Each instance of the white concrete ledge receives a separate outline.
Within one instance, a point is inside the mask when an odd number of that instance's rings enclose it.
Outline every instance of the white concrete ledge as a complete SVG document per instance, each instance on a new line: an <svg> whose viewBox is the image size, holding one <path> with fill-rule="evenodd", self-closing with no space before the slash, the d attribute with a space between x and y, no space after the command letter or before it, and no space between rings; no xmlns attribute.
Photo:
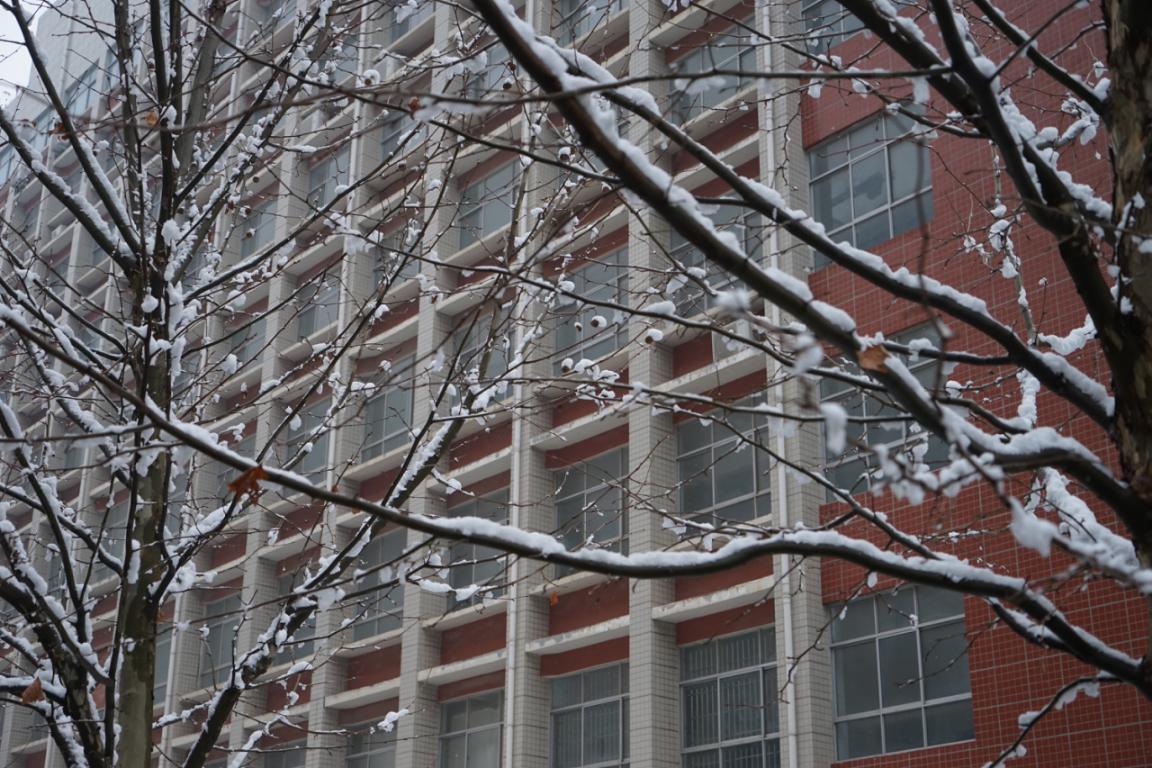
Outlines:
<svg viewBox="0 0 1152 768"><path fill-rule="evenodd" d="M533 655L549 655L578 649L626 636L630 623L629 616L625 615L600 623L568 632L532 641L526 644L526 653Z"/></svg>

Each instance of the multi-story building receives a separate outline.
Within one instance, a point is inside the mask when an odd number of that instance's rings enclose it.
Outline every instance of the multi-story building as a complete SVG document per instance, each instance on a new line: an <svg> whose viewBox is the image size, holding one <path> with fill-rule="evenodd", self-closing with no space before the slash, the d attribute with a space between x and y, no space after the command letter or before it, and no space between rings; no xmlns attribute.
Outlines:
<svg viewBox="0 0 1152 768"><path fill-rule="evenodd" d="M769 557L714 576L633 581L572 572L464 544L443 545L452 595L393 578L392 563L427 544L422 534L395 527L372 540L344 607L326 611L299 632L274 669L280 679L246 693L212 765L277 721L250 764L274 768L677 766L973 765L992 760L1016 735L1019 716L1042 705L1072 663L1026 646L977 599L874 579L841 562ZM279 152L247 178L216 239L225 265L279 248L277 269L232 306L208 316L174 393L245 456L265 445L317 483L378 499L394 478L429 410L428 366L457 355L483 379L506 366L523 318L476 310L506 296L485 268L505 264L508 228L579 214L585 223L563 246L571 263L541 257L533 268L550 278L566 272L577 294L623 305L654 293L674 300L682 316L717 317L704 292L668 277L669 255L685 267L711 267L652 214L565 180L544 163L524 167L499 141L527 144L539 130L518 108L492 110L472 125L495 141L454 145L434 123L413 120L432 94L459 88L486 99L517 87L498 47L461 73L443 57L486 45L481 27L453 4L418 1L351 30L322 73L339 86L366 74L397 79L416 101L304 101L275 130L294 145L333 149ZM824 456L819 433L749 419L726 429L693 414L601 403L564 377L584 359L660 391L792 405L812 394L765 355L708 333L675 327L644 344L651 323L574 302L553 307L543 345L482 424L468 425L436 478L408 502L412 513L481 516L633 553L680 546L664 512L697 520L816 525L843 508L763 451L737 450L740 435L752 436L801 466L827 465L838 485L867 492L867 455ZM800 62L787 46L763 44L783 34L848 57L876 43L827 3L705 2L670 11L661 0L526 3L531 22L599 58L615 73L649 77L674 117L742 172L771 180L838 234L898 262L947 261L932 245L984 224L995 189L986 145L942 134L931 146L905 140L909 125L875 101L828 85L818 100L771 79L725 77L705 89L677 89L669 73L796 68ZM360 519L353 513L270 491L201 554L196 567L216 577L176 596L166 612L156 687L158 711L179 712L205 701L231 668L234 649L252 645L308 563L348 541ZM76 332L98 346L121 297L102 253L60 204L3 151L0 156L6 229L35 245L37 269L76 302ZM1139 765L1152 761L1151 710L1133 694L1107 689L1052 719L1030 738L1021 765ZM923 313L871 292L741 209L723 207L713 217L754 251L888 335L925 336ZM240 0L227 14L214 94L221 125L252 108L267 69L252 56L278 52L292 36L293 1ZM68 17L54 16L40 29L74 112L98 127L110 108L107 48ZM1021 572L1052 567L1013 553L987 492L973 487L935 507L898 508L890 497L873 500L912 530L992 528L968 553L1010 557ZM79 443L58 453L60 495L114 534L127 511L92 446ZM321 376L310 361L380 297L385 303L333 370L382 385L332 419L332 389L319 385L279 438L286 407ZM1093 587L1071 601L1086 627L1135 654L1144 619L1128 597ZM0 735L2 765L61 767L62 756L29 715L9 705ZM71 150L53 138L51 112L34 109L20 103L33 139L61 177L87 190ZM1015 288L960 258L935 270L996 303L1015 302ZM208 463L180 489L192 508L226 499L231 473ZM687 187L708 196L716 186L686 158L670 152L660 159ZM178 759L196 736L195 721L162 730L159 750ZM297 226L351 184L342 222ZM900 449L923 438L879 421L870 441ZM40 401L22 410L47 436L67 426ZM821 395L867 415L882 404L827 386ZM621 124L633 140L660 157L661 138L633 122ZM1062 282L1047 286L1051 313L1069 313L1072 289ZM1052 259L1049 243L1019 238L1021 259ZM43 521L9 512L34 540ZM392 732L370 727L403 708ZM48 569L57 551L36 554ZM1052 32L1074 37L1071 21ZM8 393L20 404L18 375Z"/></svg>

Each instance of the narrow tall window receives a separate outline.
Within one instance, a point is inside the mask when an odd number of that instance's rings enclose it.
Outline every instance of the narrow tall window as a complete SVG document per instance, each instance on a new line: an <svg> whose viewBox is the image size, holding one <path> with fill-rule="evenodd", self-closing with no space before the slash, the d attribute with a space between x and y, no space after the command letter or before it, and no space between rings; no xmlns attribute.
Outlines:
<svg viewBox="0 0 1152 768"><path fill-rule="evenodd" d="M920 228L932 218L931 165L927 147L910 137L912 121L895 113L885 113L817 145L808 152L811 206L814 218L824 226L832 240L849 242L859 248L868 249L910 230ZM817 268L827 262L818 253Z"/></svg>
<svg viewBox="0 0 1152 768"><path fill-rule="evenodd" d="M626 341L628 332L627 317L619 310L586 302L591 301L609 302L623 306L627 301L627 250L620 249L565 274L563 279L571 284L570 291L580 299L561 295L554 310L554 339L556 358L554 365L557 371L562 370L565 361L578 362L583 359L595 361L615 351Z"/></svg>
<svg viewBox="0 0 1152 768"><path fill-rule="evenodd" d="M297 629L292 638L284 643L276 656L275 663L281 664L306 658L312 654L315 645L314 640L316 633L316 615L314 611L305 622ZM302 569L297 570L280 575L277 580L277 597L280 603L284 603L297 587L303 583L304 573Z"/></svg>
<svg viewBox="0 0 1152 768"><path fill-rule="evenodd" d="M210 687L224 683L229 678L233 657L233 645L235 633L240 621L241 598L238 592L228 596L207 602L204 606L205 621L202 632L203 642L201 649L199 676L199 687Z"/></svg>
<svg viewBox="0 0 1152 768"><path fill-rule="evenodd" d="M337 322L340 302L340 283L335 275L322 274L312 278L300 289L297 298L300 308L297 317L297 335L302 341Z"/></svg>
<svg viewBox="0 0 1152 768"><path fill-rule="evenodd" d="M738 285L737 278L708 260L701 251L677 233L672 233L670 240L670 255L676 265L678 274L670 288L679 316L692 317L715 305L715 297L700 284L703 280L715 291L730 290ZM717 207L710 217L718 231L731 233L749 258L760 261L763 233L760 217L742 206L722 205Z"/></svg>
<svg viewBox="0 0 1152 768"><path fill-rule="evenodd" d="M346 143L341 147L314 164L309 172L307 201L310 207L316 209L323 208L333 201L339 187L347 184L349 179L350 151L350 144Z"/></svg>
<svg viewBox="0 0 1152 768"><path fill-rule="evenodd" d="M622 766L627 764L629 744L628 733L628 665L623 663L586 671L552 680L552 737L552 768L582 768L588 766Z"/></svg>
<svg viewBox="0 0 1152 768"><path fill-rule="evenodd" d="M720 420L692 417L677 426L678 460L679 516L705 523L747 522L770 514L769 469L767 454L755 446L766 437L765 420L750 413L730 412Z"/></svg>
<svg viewBox="0 0 1152 768"><path fill-rule="evenodd" d="M252 207L251 212L247 218L239 223L238 230L241 236L240 253L240 258L247 258L255 254L272 242L275 230L275 199L270 199Z"/></svg>
<svg viewBox="0 0 1152 768"><path fill-rule="evenodd" d="M515 204L518 173L514 163L508 163L462 189L458 218L459 234L459 246L462 248L495 233L511 223Z"/></svg>
<svg viewBox="0 0 1152 768"><path fill-rule="evenodd" d="M381 151L382 159L387 160L392 154L403 155L422 142L427 132L426 125L415 120L408 111L397 109L389 111L382 119L381 128Z"/></svg>
<svg viewBox="0 0 1152 768"><path fill-rule="evenodd" d="M605 25L610 18L624 9L624 0L593 0L589 2L582 0L560 0L556 9L557 19L555 26L555 35L562 44L570 44L583 37L594 29Z"/></svg>
<svg viewBox="0 0 1152 768"><path fill-rule="evenodd" d="M749 18L742 24L736 25L724 32L710 36L706 42L693 48L686 54L670 64L676 73L685 77L682 82L673 81L672 120L683 123L719 105L735 96L742 88L754 81L741 76L728 74L708 76L710 72L723 70L745 72L756 72L756 53L752 33L744 28L753 21ZM690 77L702 74L706 77Z"/></svg>
<svg viewBox="0 0 1152 768"><path fill-rule="evenodd" d="M803 0L801 12L810 50L823 53L847 39L863 28L862 23L836 0Z"/></svg>
<svg viewBox="0 0 1152 768"><path fill-rule="evenodd" d="M393 364L389 371L387 379L368 400L365 405L365 432L361 459L367 460L384 454L410 442L414 400L413 378L414 372L414 357L408 356Z"/></svg>
<svg viewBox="0 0 1152 768"><path fill-rule="evenodd" d="M353 732L349 737L345 755L345 768L395 768L396 736L395 731L387 732L373 727L377 724L373 722L350 728Z"/></svg>
<svg viewBox="0 0 1152 768"><path fill-rule="evenodd" d="M589 545L618 552L626 551L627 513L624 501L624 481L627 471L628 456L626 447L610 451L553 473L553 479L556 490L556 521L559 539L572 551ZM570 573L570 569L557 566L558 575Z"/></svg>
<svg viewBox="0 0 1152 768"><path fill-rule="evenodd" d="M499 550L470 542L452 543L449 553L449 582L454 588L461 589L476 587L482 588L466 600L455 599L455 605L465 605L481 603L485 597L495 597L503 593L502 578L505 567L503 555ZM449 508L448 512L451 517L477 517L502 523L508 520L509 489L502 490L470 498Z"/></svg>
<svg viewBox="0 0 1152 768"><path fill-rule="evenodd" d="M379 535L365 546L360 557L358 589L366 591L366 595L360 600L362 614L356 618L352 631L354 639L361 640L395 630L400 628L403 611L403 583L394 583L398 561L405 551L406 529L402 528Z"/></svg>
<svg viewBox="0 0 1152 768"><path fill-rule="evenodd" d="M155 704L164 704L168 689L168 679L172 652L173 628L169 627L160 627L156 638L155 649L154 678L153 692Z"/></svg>
<svg viewBox="0 0 1152 768"><path fill-rule="evenodd" d="M296 472L315 482L321 478L326 468L330 432L328 428L320 429L326 419L330 404L327 398L300 409L295 419L296 424L290 425L286 441L286 461L302 456L292 468Z"/></svg>
<svg viewBox="0 0 1152 768"><path fill-rule="evenodd" d="M683 768L778 768L780 759L774 632L769 628L726 637L683 648L681 652L681 703Z"/></svg>
<svg viewBox="0 0 1152 768"><path fill-rule="evenodd" d="M826 450L826 477L835 487L853 493L870 489L877 464L874 448L883 448L890 455L899 452L912 461L936 465L948 458L948 447L944 440L920 428L883 390L866 392L860 388L828 378L821 378L821 400L841 405L851 420L846 426L845 451L838 453ZM922 355L914 358L905 356L904 361L909 370L928 391L934 391L939 386L940 364L934 359ZM908 344L924 339L935 348L940 348L940 337L930 325L894 335L894 341ZM838 498L829 490L829 502ZM859 373L855 367L849 367L850 372Z"/></svg>
<svg viewBox="0 0 1152 768"><path fill-rule="evenodd" d="M503 715L503 692L495 691L441 704L440 768L498 768L501 754L501 738Z"/></svg>
<svg viewBox="0 0 1152 768"><path fill-rule="evenodd" d="M836 717L837 754L840 760L973 739L973 721L962 596L956 593L918 585L836 606L831 631Z"/></svg>

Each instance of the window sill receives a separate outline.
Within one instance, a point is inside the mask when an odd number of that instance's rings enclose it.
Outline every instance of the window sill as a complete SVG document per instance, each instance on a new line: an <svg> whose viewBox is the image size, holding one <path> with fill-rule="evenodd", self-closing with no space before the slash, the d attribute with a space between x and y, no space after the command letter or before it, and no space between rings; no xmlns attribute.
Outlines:
<svg viewBox="0 0 1152 768"><path fill-rule="evenodd" d="M757 102L756 97L757 87L754 83L742 87L730 97L713 106L702 108L700 113L690 118L680 126L682 131L693 138L701 138L711 133L722 126L730 124L728 113L733 111L744 112L755 112L757 108ZM724 150L720 150L719 154L723 154Z"/></svg>
<svg viewBox="0 0 1152 768"><path fill-rule="evenodd" d="M469 605L449 611L440 616L423 619L420 623L426 628L441 631L467 625L477 620L506 614L509 597L506 587L504 593L493 599L491 605Z"/></svg>
<svg viewBox="0 0 1152 768"><path fill-rule="evenodd" d="M953 748L962 745L973 745L976 741L975 737L968 739L901 750L882 752L846 758L837 758L833 763L838 766L848 766L858 762L869 761L869 764L893 755L905 755L933 750Z"/></svg>
<svg viewBox="0 0 1152 768"><path fill-rule="evenodd" d="M283 350L280 357L291 362L298 362L306 358L313 353L318 346L326 345L328 340L334 337L338 322L332 322L305 337L301 337Z"/></svg>
<svg viewBox="0 0 1152 768"><path fill-rule="evenodd" d="M552 32L561 46L581 51L592 42L593 38L599 37L602 44L606 44L627 33L629 20L629 9L626 5L622 10L618 11L607 18L599 17L594 27L587 32L571 40L563 39L557 35L558 30L553 28Z"/></svg>

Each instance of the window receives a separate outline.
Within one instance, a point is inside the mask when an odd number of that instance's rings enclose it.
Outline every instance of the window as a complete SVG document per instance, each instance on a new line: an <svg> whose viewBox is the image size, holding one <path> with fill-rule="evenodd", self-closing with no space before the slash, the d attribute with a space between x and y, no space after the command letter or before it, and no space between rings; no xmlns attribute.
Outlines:
<svg viewBox="0 0 1152 768"><path fill-rule="evenodd" d="M579 768L589 766L621 766L628 762L628 665L623 663L590 670L552 680L551 740L553 768Z"/></svg>
<svg viewBox="0 0 1152 768"><path fill-rule="evenodd" d="M552 473L556 490L556 515L558 534L567 549L576 550L591 543L601 548L617 552L626 551L627 519L623 485L628 463L627 447L623 447ZM558 575L569 573L570 569L558 566Z"/></svg>
<svg viewBox="0 0 1152 768"><path fill-rule="evenodd" d="M304 340L337 322L340 299L340 284L336 277L321 273L305 280L298 293L296 299L300 308L296 321L298 339Z"/></svg>
<svg viewBox="0 0 1152 768"><path fill-rule="evenodd" d="M6 183L12 175L14 166L15 152L7 146L0 150L0 183Z"/></svg>
<svg viewBox="0 0 1152 768"><path fill-rule="evenodd" d="M932 218L931 169L927 148L908 136L913 124L908 118L892 113L886 113L813 147L808 153L810 172L810 195L813 215L826 229L832 241L845 240L862 249L871 248L900 234L921 227ZM817 253L817 268L827 262Z"/></svg>
<svg viewBox="0 0 1152 768"><path fill-rule="evenodd" d="M733 288L738 281L735 277L709 261L702 252L677 233L672 233L670 241L670 255L684 274L677 277L669 286L678 314L684 317L692 317L714 305L715 299L706 293L696 281L688 278L704 279L716 292ZM760 261L763 233L760 217L742 206L732 205L722 205L710 216L717 230L732 233L750 258Z"/></svg>
<svg viewBox="0 0 1152 768"><path fill-rule="evenodd" d="M395 730L388 732L374 728L375 723L366 723L354 728L349 738L345 755L345 768L395 768L396 736Z"/></svg>
<svg viewBox="0 0 1152 768"><path fill-rule="evenodd" d="M557 8L558 20L555 27L555 35L561 44L570 44L583 37L595 28L606 23L610 18L624 9L624 0L592 0L592 2L583 2L579 0L560 0Z"/></svg>
<svg viewBox="0 0 1152 768"><path fill-rule="evenodd" d="M206 500L209 508L214 509L219 506L228 505L236 494L227 487L241 473L226 464L212 460L210 466L210 471L214 473L214 484L212 488L215 494L213 498ZM252 434L242 439L234 446L228 445L234 452L246 458L256 460L256 436Z"/></svg>
<svg viewBox="0 0 1152 768"><path fill-rule="evenodd" d="M833 607L836 615L831 624L833 671L836 708L837 755L841 760L966 740L974 737L962 596L956 593L918 585Z"/></svg>
<svg viewBox="0 0 1152 768"><path fill-rule="evenodd" d="M508 372L511 359L513 329L510 317L510 308L505 306L495 316L484 314L465 318L463 324L454 335L453 346L456 351L454 357L454 375L457 389L453 401L453 406L458 406L463 400L467 388L472 388L494 401L503 400L511 394L510 382L504 377Z"/></svg>
<svg viewBox="0 0 1152 768"><path fill-rule="evenodd" d="M292 638L284 643L277 655L274 663L281 664L310 657L313 652L316 629L316 612L313 612L305 622L297 629ZM305 571L301 568L291 572L282 574L277 579L277 595L282 604L292 592L304 582Z"/></svg>
<svg viewBox="0 0 1152 768"><path fill-rule="evenodd" d="M349 78L358 74L360 70L358 42L356 36L347 36L338 41L330 40L327 48L319 61L321 73L326 75L329 82L333 84L339 84Z"/></svg>
<svg viewBox="0 0 1152 768"><path fill-rule="evenodd" d="M96 85L98 74L97 68L95 64L86 70L80 77L67 88L65 95L65 99L69 112L73 115L86 115L91 109L96 99L97 94Z"/></svg>
<svg viewBox="0 0 1152 768"><path fill-rule="evenodd" d="M518 174L514 163L509 163L462 189L458 218L460 248L481 240L507 226L511 223L515 206Z"/></svg>
<svg viewBox="0 0 1152 768"><path fill-rule="evenodd" d="M403 611L403 584L392 584L396 573L395 566L406 550L406 529L397 529L380 535L368 542L361 553L358 585L360 589L371 590L362 600L362 615L358 616L353 627L353 638L359 640L376 636L400 628Z"/></svg>
<svg viewBox="0 0 1152 768"><path fill-rule="evenodd" d="M390 289L416 277L420 269L420 262L408 243L408 231L405 226L386 234L379 235L378 243L372 249L373 282L375 286L388 285Z"/></svg>
<svg viewBox="0 0 1152 768"><path fill-rule="evenodd" d="M558 373L565 367L565 361L597 360L621 347L626 342L628 330L627 318L619 311L606 307L591 305L567 296L560 296L554 310L555 318L553 327L556 355L555 368ZM572 284L571 292L589 301L605 301L625 305L627 301L627 250L621 249L563 275L562 279Z"/></svg>
<svg viewBox="0 0 1152 768"><path fill-rule="evenodd" d="M863 28L862 23L851 13L845 10L838 0L804 0L802 7L802 16L805 29L808 34L808 46L814 52L825 52L844 41Z"/></svg>
<svg viewBox="0 0 1152 768"><path fill-rule="evenodd" d="M714 35L701 45L693 47L687 54L669 64L679 75L704 75L715 70L734 70L752 72L757 71L756 52L751 33L739 24L725 32ZM674 121L683 123L725 102L753 81L745 78L728 75L697 77L673 83L674 92L671 101L671 116ZM753 22L750 17L742 23L750 26Z"/></svg>
<svg viewBox="0 0 1152 768"><path fill-rule="evenodd" d="M240 223L242 234L240 249L240 258L247 258L257 253L271 242L274 236L275 228L275 199L270 199L253 206L250 213L246 219Z"/></svg>
<svg viewBox="0 0 1152 768"><path fill-rule="evenodd" d="M704 523L747 522L770 514L769 460L765 452L746 442L761 443L766 437L765 420L752 414L731 411L722 422L704 418L690 418L677 426L678 457L677 464L680 516Z"/></svg>
<svg viewBox="0 0 1152 768"><path fill-rule="evenodd" d="M269 745L268 750L263 757L263 768L304 768L307 754L307 743L305 739Z"/></svg>
<svg viewBox="0 0 1152 768"><path fill-rule="evenodd" d="M424 2L407 2L403 0L397 0L388 11L388 43L394 43L410 31L416 28L426 19L433 15L436 3L430 1Z"/></svg>
<svg viewBox="0 0 1152 768"><path fill-rule="evenodd" d="M253 18L259 26L271 29L274 19L277 25L288 16L295 5L294 0L255 0L253 14Z"/></svg>
<svg viewBox="0 0 1152 768"><path fill-rule="evenodd" d="M337 188L346 185L349 177L350 145L345 143L342 147L314 164L309 172L307 201L309 206L316 209L322 209L333 201L337 193Z"/></svg>
<svg viewBox="0 0 1152 768"><path fill-rule="evenodd" d="M204 627L200 662L199 683L201 688L219 685L228 680L231 670L234 637L240 622L241 598L239 593L234 593L229 596L206 602L204 608L206 619Z"/></svg>
<svg viewBox="0 0 1152 768"><path fill-rule="evenodd" d="M261 314L254 317L247 317L241 320L237 327L226 329L225 333L230 335L230 353L235 355L241 366L251 363L257 359L265 344L265 316Z"/></svg>
<svg viewBox="0 0 1152 768"><path fill-rule="evenodd" d="M364 442L361 455L363 461L379 456L408 443L412 440L411 427L413 414L414 394L412 378L415 372L413 356L407 356L390 367L387 378L365 404L365 427Z"/></svg>
<svg viewBox="0 0 1152 768"><path fill-rule="evenodd" d="M172 649L173 631L171 627L159 629L156 640L155 647L154 682L153 690L154 700L158 704L163 704L166 698L168 689L168 680Z"/></svg>
<svg viewBox="0 0 1152 768"><path fill-rule="evenodd" d="M470 542L453 542L449 552L449 582L452 587L460 589L473 586L492 587L474 595L469 600L456 600L457 605L480 604L485 597L497 596L503 593L502 578L504 574L505 562L501 551ZM450 517L478 517L503 523L508 520L509 489L503 489L495 492L470 498L451 507L448 511Z"/></svg>
<svg viewBox="0 0 1152 768"><path fill-rule="evenodd" d="M854 493L871 489L877 459L872 452L863 448L887 447L889 453L902 452L911 461L938 464L948 458L948 445L937 436L922 429L883 392L868 391L828 378L822 378L820 385L822 401L837 403L847 412L849 419L846 429L846 450L838 455L826 449L826 477L835 487ZM903 360L910 371L929 392L936 390L941 369L938 361L925 357L909 358ZM940 338L930 325L895 335L894 341L909 344L919 339L927 339L933 347L940 348ZM843 366L847 371L859 375L860 371L853 366ZM836 495L829 490L828 501L837 501ZM871 419L865 423L859 419ZM883 421L888 416L892 421Z"/></svg>
<svg viewBox="0 0 1152 768"><path fill-rule="evenodd" d="M402 155L423 141L426 134L426 125L415 120L409 112L399 109L388 112L383 116L381 128L381 157L385 162L395 153Z"/></svg>
<svg viewBox="0 0 1152 768"><path fill-rule="evenodd" d="M780 760L775 647L775 636L771 627L761 630L725 637L681 649L681 709L684 768L778 768Z"/></svg>
<svg viewBox="0 0 1152 768"><path fill-rule="evenodd" d="M503 712L503 695L499 690L443 703L441 709L440 768L497 768L500 761Z"/></svg>
<svg viewBox="0 0 1152 768"><path fill-rule="evenodd" d="M100 550L121 562L125 557L129 516L129 502L126 500L109 506L102 519L97 520L93 534L98 534ZM112 575L111 569L99 559L97 554L93 552L92 565L92 582L96 583ZM102 532L98 529L103 524Z"/></svg>
<svg viewBox="0 0 1152 768"><path fill-rule="evenodd" d="M289 428L286 443L286 461L290 461L303 454L292 469L315 483L321 479L327 465L327 456L330 433L328 427L325 423L330 405L328 398L300 409ZM323 424L324 429L317 434Z"/></svg>
<svg viewBox="0 0 1152 768"><path fill-rule="evenodd" d="M465 88L465 95L474 99L486 99L504 91L504 81L512 77L510 66L511 59L505 47L499 43L489 43L478 50L466 65L467 81Z"/></svg>

